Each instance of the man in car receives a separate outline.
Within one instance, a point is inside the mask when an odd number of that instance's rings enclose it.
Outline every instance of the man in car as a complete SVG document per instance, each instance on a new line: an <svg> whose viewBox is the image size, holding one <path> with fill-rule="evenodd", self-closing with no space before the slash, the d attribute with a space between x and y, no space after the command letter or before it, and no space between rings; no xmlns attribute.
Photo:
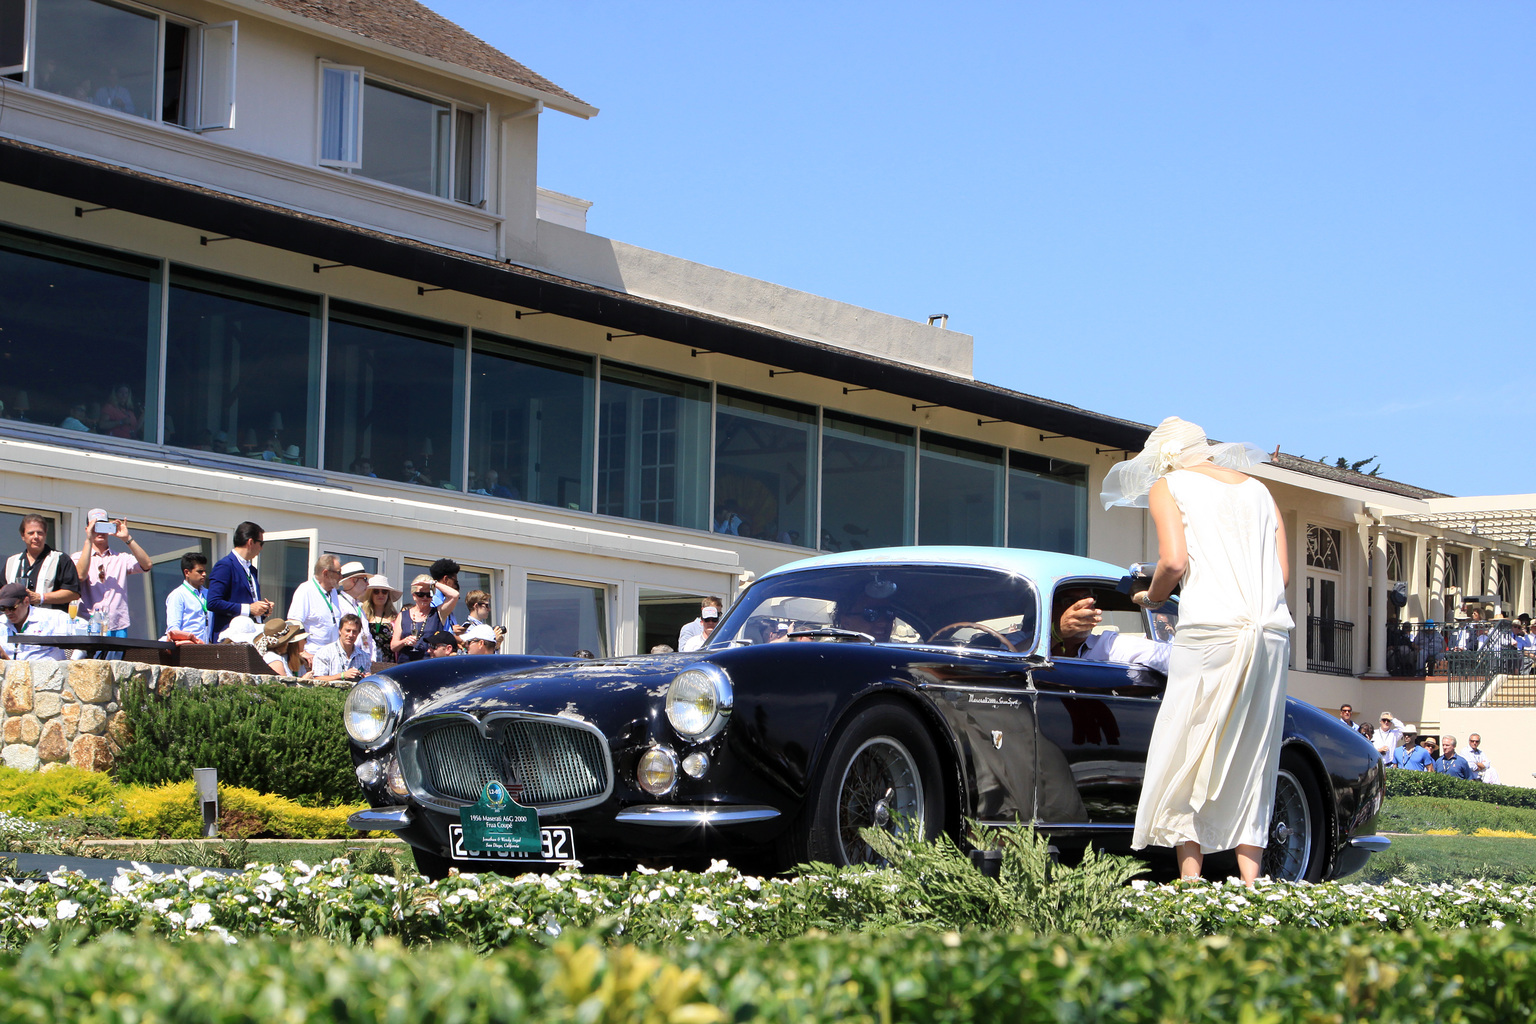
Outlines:
<svg viewBox="0 0 1536 1024"><path fill-rule="evenodd" d="M870 597L861 590L851 601L839 602L835 628L861 633L870 636L878 643L886 643L890 641L896 614L887 601Z"/></svg>
<svg viewBox="0 0 1536 1024"><path fill-rule="evenodd" d="M1054 628L1051 649L1056 656L1132 665L1158 672L1166 676L1172 644L1143 637L1126 635L1114 629L1095 634L1094 629L1102 623L1102 616L1090 589L1067 587L1057 591L1053 605Z"/></svg>

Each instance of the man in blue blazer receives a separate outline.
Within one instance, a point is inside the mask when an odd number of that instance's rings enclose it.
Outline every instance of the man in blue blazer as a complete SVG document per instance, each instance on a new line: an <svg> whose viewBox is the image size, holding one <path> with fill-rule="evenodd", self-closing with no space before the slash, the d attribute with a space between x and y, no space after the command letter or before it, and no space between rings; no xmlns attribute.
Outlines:
<svg viewBox="0 0 1536 1024"><path fill-rule="evenodd" d="M247 521L236 526L231 552L216 563L209 575L207 587L207 604L212 617L212 634L215 643L234 616L247 615L258 620L272 610L273 602L261 599L259 575L252 562L262 549L264 532L257 524Z"/></svg>

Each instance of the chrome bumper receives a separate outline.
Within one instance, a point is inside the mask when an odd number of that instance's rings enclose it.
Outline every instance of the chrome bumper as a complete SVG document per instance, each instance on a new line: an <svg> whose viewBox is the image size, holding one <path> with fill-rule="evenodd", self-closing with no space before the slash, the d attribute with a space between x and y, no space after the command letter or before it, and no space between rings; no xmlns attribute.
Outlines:
<svg viewBox="0 0 1536 1024"><path fill-rule="evenodd" d="M1353 837L1348 844L1355 848L1364 850L1368 853L1379 853L1384 852L1391 846L1391 841L1387 836L1372 835Z"/></svg>
<svg viewBox="0 0 1536 1024"><path fill-rule="evenodd" d="M348 827L361 831L371 831L378 830L395 831L408 827L412 821L410 808L406 806L373 808L351 814L347 820Z"/></svg>
<svg viewBox="0 0 1536 1024"><path fill-rule="evenodd" d="M615 819L618 823L668 827L686 827L731 825L765 821L777 818L781 812L771 807L746 805L732 806L686 806L659 805L628 808L617 813Z"/></svg>

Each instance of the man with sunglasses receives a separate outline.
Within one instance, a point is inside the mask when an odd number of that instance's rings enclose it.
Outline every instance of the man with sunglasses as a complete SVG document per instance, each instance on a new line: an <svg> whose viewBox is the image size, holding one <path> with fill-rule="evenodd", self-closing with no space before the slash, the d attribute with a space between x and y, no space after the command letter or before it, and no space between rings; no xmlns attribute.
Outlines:
<svg viewBox="0 0 1536 1024"><path fill-rule="evenodd" d="M103 635L114 637L127 637L130 623L126 582L129 575L149 572L153 564L147 553L132 537L123 518L109 520L106 510L95 508L88 511L86 537L75 563L82 586L81 613L88 615L97 610L101 611ZM108 542L114 536L125 543L132 554L112 552ZM97 528L99 522L116 527L109 534Z"/></svg>
<svg viewBox="0 0 1536 1024"><path fill-rule="evenodd" d="M696 651L707 645L719 621L720 612L718 608L706 604L701 610L700 626L700 632L689 636L678 650L685 652Z"/></svg>
<svg viewBox="0 0 1536 1024"><path fill-rule="evenodd" d="M862 633L872 637L876 643L890 643L896 612L886 601L870 597L861 591L852 601L839 604L835 628Z"/></svg>
<svg viewBox="0 0 1536 1024"><path fill-rule="evenodd" d="M236 616L249 616L253 619L260 619L272 611L273 603L260 597L260 574L253 562L264 546L264 532L258 524L247 521L239 524L234 531L231 552L218 561L209 574L207 600L213 618L212 635L219 636Z"/></svg>

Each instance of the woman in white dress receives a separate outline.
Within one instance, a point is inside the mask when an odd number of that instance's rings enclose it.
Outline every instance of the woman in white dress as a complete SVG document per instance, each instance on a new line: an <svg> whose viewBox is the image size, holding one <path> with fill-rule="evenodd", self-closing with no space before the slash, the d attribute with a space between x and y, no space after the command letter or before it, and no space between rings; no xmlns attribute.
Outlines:
<svg viewBox="0 0 1536 1024"><path fill-rule="evenodd" d="M1272 810L1283 723L1291 619L1284 596L1289 574L1286 542L1277 507L1264 485L1236 469L1267 460L1263 453L1243 444L1210 445L1201 428L1172 416L1153 431L1142 454L1111 469L1102 495L1106 508L1117 504L1149 507L1158 534L1159 564L1148 590L1132 595L1135 602L1150 609L1165 603L1179 580L1184 580L1164 699L1151 737L1132 845L1136 850L1151 845L1176 847L1182 878L1199 877L1205 853L1236 849L1241 878L1250 885L1258 875Z"/></svg>

